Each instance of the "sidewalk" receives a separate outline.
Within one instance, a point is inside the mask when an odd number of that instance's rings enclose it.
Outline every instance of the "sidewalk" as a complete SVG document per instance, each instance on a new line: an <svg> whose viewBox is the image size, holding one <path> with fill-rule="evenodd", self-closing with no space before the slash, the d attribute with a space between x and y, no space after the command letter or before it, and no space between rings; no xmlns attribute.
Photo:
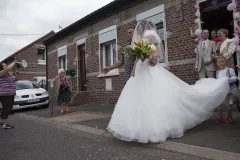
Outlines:
<svg viewBox="0 0 240 160"><path fill-rule="evenodd" d="M214 116L210 119L203 123L192 129L187 131L183 137L179 139L169 139L170 142L174 142L196 146L211 148L219 150L231 152L240 153L240 112L234 112L234 118L235 122L231 124L219 124L215 123L216 116ZM54 110L54 116L50 118L49 113L47 115L46 113L52 110L50 108L46 111L38 110L42 113L36 112L29 112L25 114L28 114L43 117L47 117L53 120L59 121L91 127L96 129L100 129L105 130L108 124L115 105L104 105L91 104L87 105L84 105L76 107L70 107L70 113L60 114L60 110Z"/></svg>

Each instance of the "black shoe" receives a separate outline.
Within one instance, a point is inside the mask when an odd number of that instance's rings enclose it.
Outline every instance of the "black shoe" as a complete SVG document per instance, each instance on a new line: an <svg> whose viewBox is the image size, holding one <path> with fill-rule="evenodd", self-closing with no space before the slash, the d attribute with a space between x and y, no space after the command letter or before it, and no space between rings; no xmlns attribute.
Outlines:
<svg viewBox="0 0 240 160"><path fill-rule="evenodd" d="M15 127L8 124L4 124L6 125L2 125L2 129L13 129Z"/></svg>

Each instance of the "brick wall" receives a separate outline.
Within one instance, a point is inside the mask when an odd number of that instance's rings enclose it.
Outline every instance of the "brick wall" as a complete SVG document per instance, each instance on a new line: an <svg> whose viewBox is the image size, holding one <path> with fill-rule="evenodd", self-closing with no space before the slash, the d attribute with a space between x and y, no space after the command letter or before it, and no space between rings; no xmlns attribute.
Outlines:
<svg viewBox="0 0 240 160"><path fill-rule="evenodd" d="M32 80L34 76L35 77L40 77L38 76L42 77L47 75L44 74L30 73L20 73L20 74L16 76L16 80Z"/></svg>
<svg viewBox="0 0 240 160"><path fill-rule="evenodd" d="M181 3L177 5L171 6L165 10L166 17L167 31L172 34L171 35L167 40L168 50L168 59L169 61L180 60L195 58L196 54L194 53L194 49L196 45L194 42L194 40L190 37L190 33L189 28L193 26L194 24L194 20L196 19L195 14L196 10L193 6L195 5L196 1L192 0L193 1L189 1L186 3ZM189 65L184 65L172 66L170 71L174 73L177 76L186 82L192 84L197 80L197 74L194 70L194 65L192 64L187 64Z"/></svg>
<svg viewBox="0 0 240 160"><path fill-rule="evenodd" d="M57 77L58 72L58 68L57 64L58 62L58 58L57 51L53 52L53 53L48 55L48 62L47 60L48 66L48 78L51 79L55 77L56 75Z"/></svg>
<svg viewBox="0 0 240 160"><path fill-rule="evenodd" d="M193 84L198 80L198 76L195 71L194 69L195 64L184 64L186 65L181 65L171 66L170 69L172 73L178 77L186 82L190 83L188 84Z"/></svg>
<svg viewBox="0 0 240 160"><path fill-rule="evenodd" d="M67 69L73 69L77 70L77 66L75 62L74 64L76 56L76 49L77 51L76 47L76 43L71 44L73 45L67 47L67 58L68 60Z"/></svg>
<svg viewBox="0 0 240 160"><path fill-rule="evenodd" d="M99 72L99 42L98 35L90 37L86 40L86 65L87 75L88 73Z"/></svg>
<svg viewBox="0 0 240 160"><path fill-rule="evenodd" d="M46 65L39 65L38 62L38 57L36 44L35 44L31 46L22 51L23 52L18 53L16 57L17 61L21 62L22 60L26 60L26 61L28 64L29 65L25 68L20 68L19 70L19 74L17 76L18 79L21 80L31 80L34 78L32 77L42 76L46 76ZM40 44L42 43L38 43L38 45Z"/></svg>

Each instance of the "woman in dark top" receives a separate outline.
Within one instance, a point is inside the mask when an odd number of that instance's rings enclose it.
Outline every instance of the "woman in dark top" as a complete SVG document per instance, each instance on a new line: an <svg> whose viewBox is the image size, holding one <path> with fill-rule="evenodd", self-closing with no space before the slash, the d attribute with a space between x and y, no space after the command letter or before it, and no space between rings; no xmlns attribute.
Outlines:
<svg viewBox="0 0 240 160"><path fill-rule="evenodd" d="M7 119L12 110L12 109L14 102L14 97L16 93L16 85L14 80L12 76L9 74L10 70L12 70L16 63L14 62L7 66L3 66L2 62L1 64L0 62L0 101L2 105L2 110L1 115L0 126L2 126L2 129L8 129L15 128L7 123Z"/></svg>
<svg viewBox="0 0 240 160"><path fill-rule="evenodd" d="M65 112L64 111L68 112L68 104L71 100L72 90L71 88L72 84L71 85L70 77L68 77L65 75L65 71L64 69L60 69L59 71L59 75L53 79L53 81L51 83L51 87L52 87L55 94L58 98L58 102L61 107L61 113Z"/></svg>

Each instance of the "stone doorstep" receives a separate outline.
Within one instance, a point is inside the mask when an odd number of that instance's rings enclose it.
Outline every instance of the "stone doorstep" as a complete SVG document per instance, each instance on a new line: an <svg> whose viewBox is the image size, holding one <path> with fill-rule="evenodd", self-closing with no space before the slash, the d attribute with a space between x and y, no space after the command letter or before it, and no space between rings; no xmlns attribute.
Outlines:
<svg viewBox="0 0 240 160"><path fill-rule="evenodd" d="M148 144L148 146L157 149L161 150L159 149L169 150L169 151L182 153L199 157L215 160L239 160L240 158L240 154L231 152L225 151L209 148L191 145L180 143L169 141L166 142L157 144ZM113 137L111 133L110 133L106 130L94 128L82 125L76 124L72 124L74 123L58 120L54 120L51 118L44 118L20 113L19 115L26 118L31 119L33 119L39 121L43 123L46 123L58 126L76 130L96 135L101 136L108 138L116 139L117 138Z"/></svg>

